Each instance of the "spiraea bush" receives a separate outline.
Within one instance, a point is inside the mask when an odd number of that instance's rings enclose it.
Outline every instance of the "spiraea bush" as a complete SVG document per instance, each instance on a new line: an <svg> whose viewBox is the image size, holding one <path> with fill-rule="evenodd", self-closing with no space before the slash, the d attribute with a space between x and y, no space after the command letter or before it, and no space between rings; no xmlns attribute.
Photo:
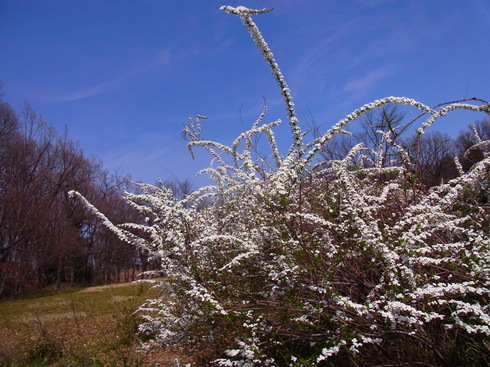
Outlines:
<svg viewBox="0 0 490 367"><path fill-rule="evenodd" d="M184 131L191 150L202 147L214 156L214 165L206 171L214 182L178 201L166 187L143 184L139 194L127 193L126 200L144 216L144 223L128 223L116 227L92 207L121 238L144 248L160 259L168 277L155 285L165 290L163 298L149 300L139 309L145 320L138 328L145 347L181 347L193 354L196 365L243 366L472 365L481 365L490 363L490 208L488 204L490 161L488 154L468 171L464 171L456 159L459 177L429 189L422 185L414 172L414 160L397 141L396 131L381 131L380 147L370 148L358 143L342 160L321 160L321 149L346 127L367 113L391 105L402 105L416 110L422 116L399 126L400 130L421 120L416 134L421 134L438 119L457 109L489 112L489 103L477 100L444 104L434 108L405 97L388 97L363 106L340 121L324 134L307 143L300 128L289 89L271 52L252 19L252 15L267 12L243 8L222 7L223 11L240 16L269 65L283 95L292 136L291 149L283 156L278 149L273 131L282 121L264 122L265 112L229 146L199 139L202 115L191 121ZM255 154L254 138L264 135L271 152L267 158ZM485 151L489 142L478 139L478 149Z"/></svg>

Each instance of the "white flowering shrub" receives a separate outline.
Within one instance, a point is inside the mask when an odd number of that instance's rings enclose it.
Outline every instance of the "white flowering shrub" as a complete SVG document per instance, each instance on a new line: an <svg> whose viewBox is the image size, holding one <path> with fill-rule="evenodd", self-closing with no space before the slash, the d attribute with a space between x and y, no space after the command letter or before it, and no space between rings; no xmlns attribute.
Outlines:
<svg viewBox="0 0 490 367"><path fill-rule="evenodd" d="M384 132L380 147L367 153L364 144L358 144L343 159L327 161L318 158L323 146L347 126L368 112L390 104L399 104L418 109L425 119L418 130L420 135L439 118L456 109L489 112L489 103L451 103L433 109L409 98L388 97L363 106L340 121L323 135L307 144L298 123L289 89L272 54L251 18L253 14L266 12L243 8L222 7L224 11L237 15L242 19L272 70L285 101L292 138L291 148L284 157L278 150L273 129L282 121L264 122L266 109L249 130L243 133L229 146L199 139L202 115L184 129L191 151L202 147L214 156L214 165L206 171L214 182L178 201L165 186L142 185L139 194L127 193L126 200L143 214L144 223L130 223L116 227L99 214L120 237L146 249L161 260L166 278L154 283L163 290L161 298L150 300L139 310L144 317L139 332L146 348L154 346L182 347L193 355L197 365L240 366L344 366L385 364L480 365L490 362L490 208L487 204L490 181L490 160L488 156L455 179L430 189L423 188L413 173L413 163L391 133ZM271 155L265 159L254 154L253 140L265 134ZM490 142L478 141L480 149Z"/></svg>

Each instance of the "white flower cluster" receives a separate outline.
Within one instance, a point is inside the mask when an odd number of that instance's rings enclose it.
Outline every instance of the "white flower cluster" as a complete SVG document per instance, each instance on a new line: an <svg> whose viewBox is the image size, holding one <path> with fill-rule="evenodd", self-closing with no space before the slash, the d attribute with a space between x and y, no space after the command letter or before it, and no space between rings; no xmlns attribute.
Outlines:
<svg viewBox="0 0 490 367"><path fill-rule="evenodd" d="M343 355L360 356L367 350L378 350L381 356L394 335L406 338L403 343L433 343L428 339L433 331L490 336L490 269L489 208L479 200L487 190L490 173L490 157L486 157L466 173L459 164L460 177L427 191L415 183L408 154L393 141L390 134L382 132L381 145L392 144L396 153L395 159L387 159L386 149L373 149L371 162L361 159L367 148L359 143L344 158L311 165L327 141L365 113L390 103L410 105L431 116L422 125L420 133L438 118L455 109L485 110L485 106L452 103L436 111L412 99L401 97L388 97L363 106L340 121L321 137L303 146L289 91L268 47L250 16L263 12L240 7L222 7L226 11L240 16L272 68L284 95L292 128L291 148L285 158L279 154L273 131L282 121L264 123L266 108L259 118L229 146L199 139L200 119L192 120L184 132L190 138L189 147L202 147L212 154L217 165L206 170L215 184L197 190L180 201L164 186L141 185L139 194L126 193L126 199L146 218L142 222L115 226L77 193L72 193L123 239L144 247L160 258L168 277L157 284L163 290L161 299L150 300L139 309L145 319L139 329L150 341L145 346L161 345L200 348L213 351L209 364L224 366L249 366L316 365ZM254 153L253 140L260 135L267 136L272 162ZM478 147L488 143L479 138Z"/></svg>
<svg viewBox="0 0 490 367"><path fill-rule="evenodd" d="M275 352L280 347L271 335L283 340L302 338L310 351L309 360L315 363L334 358L340 353L362 354L366 346L377 348L390 338L386 330L416 337L428 325L440 325L447 331L456 329L472 334L490 335L490 311L487 304L474 302L490 297L490 241L484 224L489 213L467 198L479 197L477 191L486 189L477 183L488 180L490 161L487 157L467 173L428 192L415 188L407 190L410 167L401 150L398 166L386 165L380 149L371 167L352 169L363 146L358 144L343 160L326 162L321 167L308 169L304 161L291 154L282 159L275 152L276 168L264 172L253 158L250 141L254 134L270 134L278 121L270 124L255 123L252 129L240 135L232 145L214 152L223 164L211 170L217 185L198 190L182 201L171 200L167 192L157 190L127 197L151 220L147 229L168 270L171 296L151 312L157 316L147 318L141 331L159 329L157 340L166 346L178 343L198 343L196 331L206 325L206 340L220 339L227 326L240 329L237 339L212 363L224 366L284 365ZM287 363L299 363L297 350ZM276 318L289 319L286 325L278 324ZM381 186L376 177L387 176ZM391 139L384 133L383 144ZM278 148L271 142L271 153ZM341 331L348 326L349 332L345 334Z"/></svg>

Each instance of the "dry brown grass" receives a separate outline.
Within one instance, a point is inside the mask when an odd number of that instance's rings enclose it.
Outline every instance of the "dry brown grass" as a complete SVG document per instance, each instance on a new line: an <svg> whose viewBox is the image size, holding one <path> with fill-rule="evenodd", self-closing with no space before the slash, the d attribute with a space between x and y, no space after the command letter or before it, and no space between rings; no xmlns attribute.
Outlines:
<svg viewBox="0 0 490 367"><path fill-rule="evenodd" d="M154 351L145 355L138 352L139 345L135 333L138 319L134 312L145 299L156 296L155 291L145 284L134 284L129 283L73 290L36 297L2 302L0 306L0 365L5 366L124 366L147 367L159 364L163 367L171 365L175 357L184 362L183 353L176 351Z"/></svg>

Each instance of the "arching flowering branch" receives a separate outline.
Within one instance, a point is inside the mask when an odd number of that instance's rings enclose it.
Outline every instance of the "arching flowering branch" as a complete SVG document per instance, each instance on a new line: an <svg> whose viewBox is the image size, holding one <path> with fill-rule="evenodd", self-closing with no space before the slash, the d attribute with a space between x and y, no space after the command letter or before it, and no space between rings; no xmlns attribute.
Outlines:
<svg viewBox="0 0 490 367"><path fill-rule="evenodd" d="M488 113L490 104L478 105L457 102L448 104L442 104L437 106L444 106L437 110L411 98L390 96L385 98L379 99L365 105L351 113L336 124L324 134L309 144L307 144L307 148L310 148L306 156L306 162L310 162L328 141L338 134L346 131L342 130L352 122L357 120L368 112L391 103L394 104L412 106L422 111L421 115L407 123L407 126L412 124L417 119L426 114L431 116L423 123L421 127L416 130L418 134L423 134L427 128L431 126L436 120L446 115L451 111L461 109L479 112L484 112Z"/></svg>
<svg viewBox="0 0 490 367"><path fill-rule="evenodd" d="M303 153L302 135L299 125L299 121L296 115L294 107L293 99L291 95L290 90L282 73L268 45L261 34L258 28L252 19L252 14L263 14L271 11L273 9L265 9L257 10L249 9L243 6L239 6L235 8L230 6L222 6L220 10L233 14L238 15L246 26L256 45L258 47L265 59L269 64L273 74L279 86L281 95L282 95L286 104L287 114L289 121L291 130L293 134L293 146L298 150L298 157Z"/></svg>
<svg viewBox="0 0 490 367"><path fill-rule="evenodd" d="M70 198L75 199L79 201L88 209L90 213L96 216L101 221L104 226L117 236L120 240L130 244L138 246L140 248L147 249L147 244L145 240L124 229L119 226L114 225L109 219L94 206L81 194L77 191L73 190L69 190L68 194Z"/></svg>

